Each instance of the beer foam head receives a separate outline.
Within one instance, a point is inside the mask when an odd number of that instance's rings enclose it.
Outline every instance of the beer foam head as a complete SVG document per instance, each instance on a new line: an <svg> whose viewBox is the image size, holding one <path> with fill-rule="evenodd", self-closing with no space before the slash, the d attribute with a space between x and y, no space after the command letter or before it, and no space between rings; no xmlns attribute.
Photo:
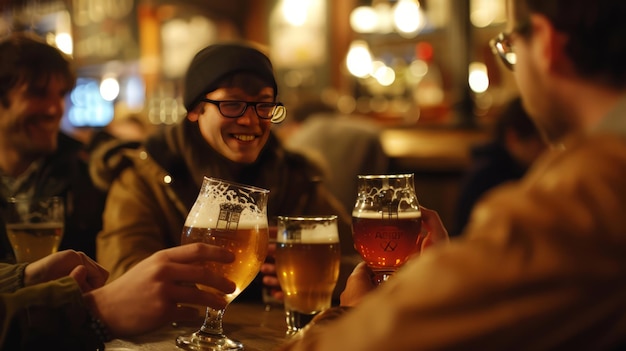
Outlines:
<svg viewBox="0 0 626 351"><path fill-rule="evenodd" d="M414 189L413 178L413 174L402 174L398 175L358 175L358 192L357 197L353 211L353 216L361 218L364 212L378 213L378 216L383 216L383 212L392 213L393 217L398 217L398 213L407 212L414 213L405 218L415 218L415 211L420 215L419 203Z"/></svg>
<svg viewBox="0 0 626 351"><path fill-rule="evenodd" d="M406 219L410 219L421 218L421 212L419 209L406 212L398 212L391 215L384 213L380 211L363 211L355 209L352 213L352 216L356 218L371 219L384 219L389 218Z"/></svg>
<svg viewBox="0 0 626 351"><path fill-rule="evenodd" d="M218 179L205 177L202 188L185 222L185 226L191 226L207 228L213 228L220 227L220 223L230 223L235 224L239 228L254 228L262 226L267 227L266 202L269 191L265 189L223 181Z"/></svg>
<svg viewBox="0 0 626 351"><path fill-rule="evenodd" d="M339 239L337 225L337 216L313 217L288 217L278 216L278 223L277 242L284 243L294 242L295 243L338 243Z"/></svg>

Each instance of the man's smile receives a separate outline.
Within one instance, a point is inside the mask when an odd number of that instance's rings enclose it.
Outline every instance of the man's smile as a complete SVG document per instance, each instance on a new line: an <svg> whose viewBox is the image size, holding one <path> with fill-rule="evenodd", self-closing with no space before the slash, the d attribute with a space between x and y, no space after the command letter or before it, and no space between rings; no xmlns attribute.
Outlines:
<svg viewBox="0 0 626 351"><path fill-rule="evenodd" d="M255 137L257 136L250 134L232 134L232 136L236 139L240 141L249 142L247 141L252 141L257 138Z"/></svg>

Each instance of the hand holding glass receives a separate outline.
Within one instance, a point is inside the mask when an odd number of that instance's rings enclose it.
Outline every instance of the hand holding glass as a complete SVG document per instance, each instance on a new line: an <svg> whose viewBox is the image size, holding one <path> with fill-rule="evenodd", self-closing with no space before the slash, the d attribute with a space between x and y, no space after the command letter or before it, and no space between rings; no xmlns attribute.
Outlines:
<svg viewBox="0 0 626 351"><path fill-rule="evenodd" d="M277 245L276 249L275 260L277 275L283 291L287 325L287 336L294 335L300 330L319 313L331 307L332 294L338 279L341 257L337 224L337 215L318 217L278 217Z"/></svg>
<svg viewBox="0 0 626 351"><path fill-rule="evenodd" d="M64 226L64 205L62 197L53 197L49 198L8 198L5 214L6 231L18 263L35 261L56 252L63 236Z"/></svg>
<svg viewBox="0 0 626 351"><path fill-rule="evenodd" d="M181 244L202 242L227 248L236 255L234 262L229 264L207 262L207 268L216 274L220 274L234 282L237 287L233 293L225 295L229 303L238 296L252 281L257 274L267 254L268 242L268 222L266 210L268 190L246 185L237 184L218 179L205 177L201 190L186 220L182 233ZM223 334L222 317L225 311L207 308L205 320L201 328L189 336L179 336L176 341L177 346L187 350L239 350L244 348L240 342L230 339ZM219 293L210 287L198 284L198 289Z"/></svg>
<svg viewBox="0 0 626 351"><path fill-rule="evenodd" d="M374 273L374 283L379 284L389 278L393 272L405 263L409 257L419 252L422 240L421 231L421 213L414 187L414 174L403 174L399 175L358 175L358 195L352 215L352 224L354 247Z"/></svg>

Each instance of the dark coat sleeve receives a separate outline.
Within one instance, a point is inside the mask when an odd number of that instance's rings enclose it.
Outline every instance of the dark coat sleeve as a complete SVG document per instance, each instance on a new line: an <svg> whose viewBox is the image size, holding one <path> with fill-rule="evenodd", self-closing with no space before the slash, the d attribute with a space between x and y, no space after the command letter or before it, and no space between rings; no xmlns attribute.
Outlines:
<svg viewBox="0 0 626 351"><path fill-rule="evenodd" d="M43 350L47 349L66 350L104 350L104 346L91 326L91 319L78 285L72 277L66 277L61 279L20 289L14 292L0 294L0 313L2 324L2 332L0 336L0 350Z"/></svg>

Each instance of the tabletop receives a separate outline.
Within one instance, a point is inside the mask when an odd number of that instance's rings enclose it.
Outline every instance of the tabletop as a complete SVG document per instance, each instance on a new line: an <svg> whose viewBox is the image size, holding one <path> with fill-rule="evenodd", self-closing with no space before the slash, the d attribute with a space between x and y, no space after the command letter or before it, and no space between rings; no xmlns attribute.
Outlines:
<svg viewBox="0 0 626 351"><path fill-rule="evenodd" d="M228 307L224 315L223 324L224 334L231 338L243 343L245 351L269 351L273 350L286 341L285 337L286 325L283 306L267 306L263 304L243 302L241 303L233 302ZM115 339L106 344L106 351L172 351L181 350L175 346L175 340L178 335L189 334L199 329L201 320L197 326L167 326L153 332L137 337L121 339Z"/></svg>

